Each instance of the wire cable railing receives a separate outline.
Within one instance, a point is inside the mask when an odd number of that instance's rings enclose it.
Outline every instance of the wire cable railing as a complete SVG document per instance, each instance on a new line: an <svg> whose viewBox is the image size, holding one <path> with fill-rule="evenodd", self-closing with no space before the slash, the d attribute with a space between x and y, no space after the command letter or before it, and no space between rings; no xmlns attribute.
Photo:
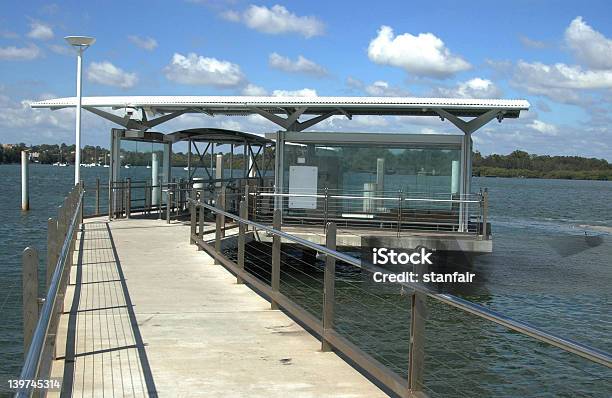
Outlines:
<svg viewBox="0 0 612 398"><path fill-rule="evenodd" d="M520 364L531 365L545 358L550 369L561 368L560 374L577 367L584 378L602 383L611 381L606 376L612 367L612 358L609 353L562 337L460 297L435 291L421 284L398 282L379 292L365 281L371 273L388 271L366 261L335 250L335 222L328 222L326 230L327 246L322 246L281 230L281 209L274 210L271 225L248 219L254 213L248 211L247 202L241 201L238 215L223 209L224 201L219 193L215 199L202 194L198 200L188 199L191 215L191 241L211 254L217 262L236 274L239 281L246 282L269 298L274 309L280 307L321 337L323 350L337 350L361 367L388 390L401 396L418 392L434 396L468 396L493 394L490 385L478 385L478 372L488 375L497 385L508 385L513 395L534 395L549 375L538 366L521 368ZM470 319L472 335L479 336L483 341L500 343L500 350L484 350L475 342L472 350L466 350L448 333L440 333L448 342L424 331L429 328L449 324L459 326L464 318ZM394 314L407 320L406 333L403 341L390 341L384 323ZM238 224L237 246L234 250L220 249L226 220ZM217 218L214 237L200 233L203 229L203 210ZM299 251L282 246L288 244L324 257L323 263L311 254L309 259L300 258ZM565 385L565 391L572 391L574 396L589 395L587 390ZM523 359L514 364L502 359L507 357L505 350ZM533 379L532 385L513 379L516 375ZM448 380L458 380L460 375L472 377L459 385ZM257 204L255 198L247 196L250 204ZM462 315L455 314L450 309L458 309Z"/></svg>
<svg viewBox="0 0 612 398"><path fill-rule="evenodd" d="M78 229L82 221L83 211L83 190L81 185L77 184L70 193L59 210L58 219L49 221L49 226L55 221L55 226L50 231L52 244L49 249L51 262L55 266L48 269L47 291L39 316L37 293L38 280L36 275L38 271L38 256L34 248L29 247L24 250L24 337L26 349L26 354L24 362L19 378L20 383L17 387L16 397L31 397L39 386L38 382L42 380L49 380L50 370L59 318L63 308L64 296L68 282Z"/></svg>
<svg viewBox="0 0 612 398"><path fill-rule="evenodd" d="M483 239L489 239L488 220L488 191L472 194L428 193L394 191L350 191L324 188L314 192L295 190L288 192L277 192L273 187L259 187L249 194L254 197L253 219L270 224L274 209L282 208L282 225L297 225L324 228L327 222L335 222L338 227L385 230L398 236L405 232L423 231L441 233L458 233L472 235L478 235Z"/></svg>

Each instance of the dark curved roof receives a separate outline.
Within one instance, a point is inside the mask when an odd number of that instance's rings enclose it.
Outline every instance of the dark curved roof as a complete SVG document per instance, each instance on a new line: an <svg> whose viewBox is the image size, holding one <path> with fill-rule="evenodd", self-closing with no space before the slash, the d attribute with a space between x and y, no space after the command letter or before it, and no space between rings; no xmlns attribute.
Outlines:
<svg viewBox="0 0 612 398"><path fill-rule="evenodd" d="M199 141L219 143L230 144L243 144L245 141L250 144L263 144L272 143L273 141L262 136L254 134L233 130L214 128L193 128L174 132L166 135L174 142L191 140L194 141Z"/></svg>

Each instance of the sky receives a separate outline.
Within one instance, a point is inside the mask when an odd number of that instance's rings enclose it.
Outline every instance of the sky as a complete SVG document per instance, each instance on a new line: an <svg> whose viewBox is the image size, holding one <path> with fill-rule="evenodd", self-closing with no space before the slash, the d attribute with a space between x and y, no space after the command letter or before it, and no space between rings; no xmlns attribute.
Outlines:
<svg viewBox="0 0 612 398"><path fill-rule="evenodd" d="M532 107L519 118L490 123L473 134L474 148L484 154L507 153L517 149L539 154L572 155L612 159L612 4L608 1L509 1L502 3L487 1L447 1L425 2L397 1L362 2L350 1L244 1L239 0L109 1L99 2L69 1L61 2L5 1L0 4L0 143L24 142L28 144L74 142L74 110L32 110L28 104L37 100L76 95L76 55L62 37L69 35L96 36L96 43L84 53L83 95L248 95L391 96L527 99ZM433 117L396 117L364 116L351 119L336 115L311 130L424 133L459 133L449 122ZM257 116L231 118L190 113L160 126L159 131L166 132L195 127L220 127L259 133L276 131L278 127ZM83 111L83 145L109 146L111 123Z"/></svg>

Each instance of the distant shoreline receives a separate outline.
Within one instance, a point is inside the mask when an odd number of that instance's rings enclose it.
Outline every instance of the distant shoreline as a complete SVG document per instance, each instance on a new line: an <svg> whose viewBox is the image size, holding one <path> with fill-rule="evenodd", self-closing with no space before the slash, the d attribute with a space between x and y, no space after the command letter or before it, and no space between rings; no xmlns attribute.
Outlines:
<svg viewBox="0 0 612 398"><path fill-rule="evenodd" d="M485 156L476 150L473 154L472 175L479 177L520 178L541 179L588 180L595 180L612 181L612 165L605 159L590 158L575 156L558 156L530 154L521 150L516 150L507 155L493 154ZM74 164L75 145L58 144L51 145L45 144L28 146L23 144L0 144L0 164L20 163L20 151L27 150L32 154L33 160L37 160L42 164L51 164L59 161ZM109 155L109 151L103 147L85 146L82 150L83 163L93 163L104 164ZM143 166L148 165L150 161L145 152L126 151L124 161L133 166ZM184 168L187 164L187 154L180 152L173 152L172 157L173 166ZM243 164L242 154L237 154L233 157L234 167L240 168ZM356 163L352 169L358 171L365 165L359 160L355 160ZM210 162L210 154L203 159L206 163Z"/></svg>
<svg viewBox="0 0 612 398"><path fill-rule="evenodd" d="M597 170L587 171L558 170L548 173L539 173L535 171L522 169L483 168L479 167L474 167L473 174L474 177L500 178L514 178L537 179L579 180L583 180L612 181L612 172L608 172Z"/></svg>
<svg viewBox="0 0 612 398"><path fill-rule="evenodd" d="M496 174L483 174L482 169L474 168L473 177L489 178L540 179L587 181L612 181L612 174L603 175L599 175L597 171L594 171L592 176L588 176L581 175L585 172L559 171L557 176L545 175L540 175L534 176L533 173L528 170L504 169L499 169L503 172ZM0 163L0 165L18 165L18 162L10 162L8 163ZM32 165L42 165L51 166L51 163L32 163ZM131 167L145 167L146 165L131 164ZM178 164L172 166L178 168L182 168L186 165ZM74 166L74 164L69 163L68 166Z"/></svg>

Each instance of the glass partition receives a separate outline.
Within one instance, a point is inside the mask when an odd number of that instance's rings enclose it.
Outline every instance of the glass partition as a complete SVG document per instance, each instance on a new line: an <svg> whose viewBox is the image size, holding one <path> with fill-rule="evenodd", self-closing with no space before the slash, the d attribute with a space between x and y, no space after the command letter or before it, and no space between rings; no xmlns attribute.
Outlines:
<svg viewBox="0 0 612 398"><path fill-rule="evenodd" d="M409 196L425 195L431 197L442 194L450 195L459 191L460 161L460 146L372 146L312 144L295 144L287 142L285 146L284 167L284 187L286 191L290 186L309 185L300 174L301 181L291 181L291 175L297 176L295 170L304 167L316 167L316 184L317 190L329 189L346 193L358 193L374 189L378 193L388 192L396 193L400 190Z"/></svg>

